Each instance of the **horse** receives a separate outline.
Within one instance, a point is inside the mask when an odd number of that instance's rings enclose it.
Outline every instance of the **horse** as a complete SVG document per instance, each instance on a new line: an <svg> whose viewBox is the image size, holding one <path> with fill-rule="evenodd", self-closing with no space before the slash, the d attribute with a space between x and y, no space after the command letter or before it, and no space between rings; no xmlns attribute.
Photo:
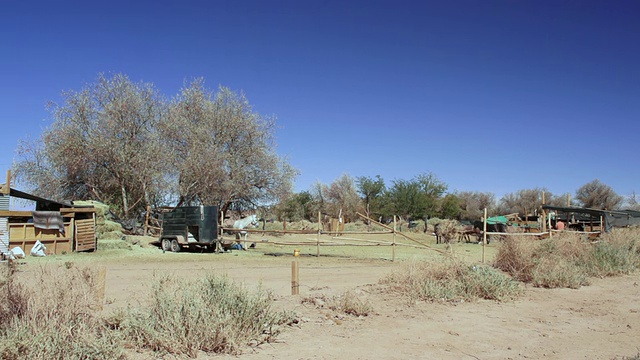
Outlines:
<svg viewBox="0 0 640 360"><path fill-rule="evenodd" d="M249 226L253 227L257 227L259 224L258 220L257 215L254 214L238 220L234 222L233 228L236 229L245 229ZM248 232L246 231L239 231L236 235L236 239L239 239L241 234L244 235L244 240L246 241L248 236Z"/></svg>
<svg viewBox="0 0 640 360"><path fill-rule="evenodd" d="M487 224L487 233L497 232L500 233L507 233L507 224L496 223L494 224ZM473 225L473 229L478 237L478 243L482 242L481 238L483 237L483 227L484 225L482 221L474 221ZM487 243L491 242L492 238L489 234L487 237Z"/></svg>

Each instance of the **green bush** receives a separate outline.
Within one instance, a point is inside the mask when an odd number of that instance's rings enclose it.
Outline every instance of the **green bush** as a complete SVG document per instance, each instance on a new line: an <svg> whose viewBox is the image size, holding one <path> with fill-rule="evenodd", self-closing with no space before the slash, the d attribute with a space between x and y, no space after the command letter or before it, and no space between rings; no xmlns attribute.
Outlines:
<svg viewBox="0 0 640 360"><path fill-rule="evenodd" d="M536 260L536 265L532 268L531 279L531 284L538 287L553 288L571 288L575 289L581 286L588 285L589 281L586 273L583 268L559 255L551 254L541 257Z"/></svg>
<svg viewBox="0 0 640 360"><path fill-rule="evenodd" d="M602 241L595 244L587 259L586 265L586 269L590 276L609 276L621 274L627 274L636 270L639 266L639 257L637 251L638 247L635 240L629 240L628 244Z"/></svg>

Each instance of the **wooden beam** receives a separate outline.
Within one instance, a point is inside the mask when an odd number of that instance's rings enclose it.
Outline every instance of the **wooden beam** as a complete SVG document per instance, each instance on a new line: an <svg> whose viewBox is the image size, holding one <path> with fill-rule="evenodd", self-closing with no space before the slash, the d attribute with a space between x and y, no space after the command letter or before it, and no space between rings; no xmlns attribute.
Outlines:
<svg viewBox="0 0 640 360"><path fill-rule="evenodd" d="M358 212L355 214L366 220L368 220L372 222L372 223L388 230L390 230L399 235L403 236L403 237L431 250L433 250L442 254L447 255L449 255L445 252L434 248L419 241L414 239L403 233L383 224L367 217L364 215Z"/></svg>
<svg viewBox="0 0 640 360"><path fill-rule="evenodd" d="M0 217L31 217L33 212L29 211L18 211L4 210L0 210Z"/></svg>
<svg viewBox="0 0 640 360"><path fill-rule="evenodd" d="M60 212L65 213L73 212L76 213L92 213L96 211L97 210L93 207L83 207L81 208L62 208L61 207Z"/></svg>

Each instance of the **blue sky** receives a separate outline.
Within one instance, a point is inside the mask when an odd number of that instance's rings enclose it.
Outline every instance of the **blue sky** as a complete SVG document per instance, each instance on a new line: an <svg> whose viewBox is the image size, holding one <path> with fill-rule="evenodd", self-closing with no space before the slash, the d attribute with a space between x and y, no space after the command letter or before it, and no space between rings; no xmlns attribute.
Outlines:
<svg viewBox="0 0 640 360"><path fill-rule="evenodd" d="M12 164L18 139L35 138L52 122L45 103L60 100L62 90L77 90L96 79L99 73L125 73L134 81L152 82L167 96L174 96L186 81L201 76L212 90L222 85L245 94L258 113L277 116L277 151L300 170L295 191L307 190L317 181L328 184L345 173L355 177L381 175L389 185L393 179L410 179L419 174L433 172L454 191L490 191L498 196L524 188L545 187L557 194L571 192L597 177L623 196L640 190L640 1L161 1L154 1L40 1L4 1L0 6L0 119L4 134L0 149L0 174Z"/></svg>

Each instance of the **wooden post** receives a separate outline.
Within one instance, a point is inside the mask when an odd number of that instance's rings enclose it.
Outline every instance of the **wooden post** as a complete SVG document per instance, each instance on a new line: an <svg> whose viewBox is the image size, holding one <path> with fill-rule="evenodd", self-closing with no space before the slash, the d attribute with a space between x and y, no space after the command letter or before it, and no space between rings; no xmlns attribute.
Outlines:
<svg viewBox="0 0 640 360"><path fill-rule="evenodd" d="M102 311L105 299L106 276L107 270L105 266L99 267L95 286L96 286L95 293L96 297L95 301L96 301L98 311Z"/></svg>
<svg viewBox="0 0 640 360"><path fill-rule="evenodd" d="M291 284L291 294L294 295L298 295L299 293L299 265L298 261L292 261L291 268L291 273L292 277Z"/></svg>
<svg viewBox="0 0 640 360"><path fill-rule="evenodd" d="M393 219L394 223L393 230L393 235L392 252L392 262L395 262L396 241L396 215L394 215Z"/></svg>
<svg viewBox="0 0 640 360"><path fill-rule="evenodd" d="M571 196L568 192L567 195L567 207L571 207Z"/></svg>
<svg viewBox="0 0 640 360"><path fill-rule="evenodd" d="M320 237L322 229L321 226L321 213L319 210L318 215L318 223L317 242L317 252L316 256L319 257L320 255Z"/></svg>
<svg viewBox="0 0 640 360"><path fill-rule="evenodd" d="M223 231L224 223L224 211L221 210L220 213L221 218L220 219L220 239L222 239L224 234L224 229ZM217 244L216 245L217 247Z"/></svg>
<svg viewBox="0 0 640 360"><path fill-rule="evenodd" d="M543 209L542 209L542 216L543 218L541 224L542 222L542 232L546 232L547 230L547 229L546 211ZM543 190L542 195L542 205L545 205L545 193Z"/></svg>
<svg viewBox="0 0 640 360"><path fill-rule="evenodd" d="M600 234L604 233L605 228L604 225L604 220L603 216L600 216Z"/></svg>
<svg viewBox="0 0 640 360"><path fill-rule="evenodd" d="M482 253L482 262L484 265L485 261L485 249L487 241L487 233L486 235L487 227L487 208L484 208L483 227L483 234Z"/></svg>
<svg viewBox="0 0 640 360"><path fill-rule="evenodd" d="M147 205L146 210L145 222L144 229L144 236L147 236L148 232L149 220L150 207L151 206Z"/></svg>
<svg viewBox="0 0 640 360"><path fill-rule="evenodd" d="M3 193L3 194L7 195L10 194L11 180L11 170L7 170L7 174L6 183L4 187L3 189L2 187Z"/></svg>

